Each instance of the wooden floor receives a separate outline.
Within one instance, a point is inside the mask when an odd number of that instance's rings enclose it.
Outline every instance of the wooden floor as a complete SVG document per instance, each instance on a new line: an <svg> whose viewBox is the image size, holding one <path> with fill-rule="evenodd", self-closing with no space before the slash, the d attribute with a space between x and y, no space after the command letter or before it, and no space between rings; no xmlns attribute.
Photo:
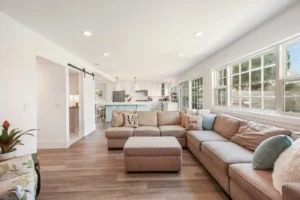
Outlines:
<svg viewBox="0 0 300 200"><path fill-rule="evenodd" d="M108 151L104 134L104 125L99 124L95 132L74 144L68 149L44 150L39 150L42 184L41 193L37 200L111 200L115 199L122 200L175 200L195 200L227 200L226 195L221 191L220 187L195 158L188 149L183 149L183 167L181 173L132 173L128 174L124 172L124 157L121 150Z"/></svg>

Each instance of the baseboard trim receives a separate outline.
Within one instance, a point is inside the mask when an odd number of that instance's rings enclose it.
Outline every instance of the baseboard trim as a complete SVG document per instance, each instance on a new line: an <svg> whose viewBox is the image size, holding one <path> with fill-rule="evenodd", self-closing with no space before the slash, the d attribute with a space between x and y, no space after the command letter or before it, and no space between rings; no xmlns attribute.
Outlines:
<svg viewBox="0 0 300 200"><path fill-rule="evenodd" d="M65 148L69 148L70 144L70 139L66 140L59 140L43 141L38 141L37 144L37 148L40 149L54 149Z"/></svg>

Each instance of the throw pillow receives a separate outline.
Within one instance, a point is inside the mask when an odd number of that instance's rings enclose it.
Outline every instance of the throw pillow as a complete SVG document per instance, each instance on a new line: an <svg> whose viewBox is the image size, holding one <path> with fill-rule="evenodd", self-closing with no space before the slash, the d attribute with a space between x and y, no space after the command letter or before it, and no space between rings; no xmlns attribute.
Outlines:
<svg viewBox="0 0 300 200"><path fill-rule="evenodd" d="M216 117L216 115L214 114L209 114L211 115L204 116L202 119L202 126L203 130L212 130L213 128Z"/></svg>
<svg viewBox="0 0 300 200"><path fill-rule="evenodd" d="M112 113L111 127L122 127L124 124L124 114L120 112L121 113L113 112Z"/></svg>
<svg viewBox="0 0 300 200"><path fill-rule="evenodd" d="M182 112L180 113L181 121L181 125L184 129L186 127L188 116L186 113Z"/></svg>
<svg viewBox="0 0 300 200"><path fill-rule="evenodd" d="M198 115L199 116L194 116L188 115L188 117L186 125L185 129L186 128L188 130L202 130L202 116Z"/></svg>
<svg viewBox="0 0 300 200"><path fill-rule="evenodd" d="M286 135L288 136L292 133L288 130L284 129L267 125L266 125L251 121L242 121L239 128L237 132L231 139L231 141L240 145L250 150L255 151L255 150L258 146L260 144L265 140L273 136L280 135Z"/></svg>
<svg viewBox="0 0 300 200"><path fill-rule="evenodd" d="M252 167L253 165L253 169L265 170L269 169L273 169L274 165L275 162L281 153L286 149L292 145L293 141L289 136L281 135L277 135L279 136L274 136L267 139L262 142L256 149L254 153Z"/></svg>
<svg viewBox="0 0 300 200"><path fill-rule="evenodd" d="M300 139L298 139L288 148L282 153L276 161L274 165L274 169L272 175L273 180L273 184L276 190L278 190L282 195L282 186L286 183L300 183Z"/></svg>
<svg viewBox="0 0 300 200"><path fill-rule="evenodd" d="M124 113L125 122L124 126L127 127L138 127L138 115L136 114Z"/></svg>

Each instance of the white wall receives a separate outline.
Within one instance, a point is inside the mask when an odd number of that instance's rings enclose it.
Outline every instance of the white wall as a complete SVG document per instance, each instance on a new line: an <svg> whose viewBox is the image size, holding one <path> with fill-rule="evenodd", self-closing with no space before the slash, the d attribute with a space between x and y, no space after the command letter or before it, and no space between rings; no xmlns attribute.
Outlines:
<svg viewBox="0 0 300 200"><path fill-rule="evenodd" d="M96 80L96 82L95 80L96 84L95 88L97 89L101 89L102 91L102 98L105 102L106 100L106 83L102 83Z"/></svg>
<svg viewBox="0 0 300 200"><path fill-rule="evenodd" d="M49 41L23 25L3 13L0 12L0 42L1 46L0 51L0 88L1 94L0 103L1 109L0 116L0 122L8 120L12 123L12 127L26 130L32 128L37 128L37 81L36 56L42 57L66 67L68 62L81 68L85 68L89 71L98 73L102 73L80 59L60 47ZM25 146L19 146L17 150L19 155L36 152L37 148L37 138L35 137L25 136L22 140ZM27 105L27 109L24 109L24 102Z"/></svg>
<svg viewBox="0 0 300 200"><path fill-rule="evenodd" d="M228 112L217 108L213 108L212 71L213 68L221 67L238 59L275 43L284 39L300 33L299 19L300 19L300 2L288 10L279 15L268 22L262 25L226 48L223 49L217 53L207 58L200 63L181 74L176 78L176 82L179 83L188 80L192 80L199 77L203 77L204 85L204 108L208 108L218 112ZM273 116L271 122L270 117L262 114L256 114L255 118L262 121L288 127L300 130L299 123L299 119L279 117ZM244 117L251 118L244 112L239 112L239 115Z"/></svg>
<svg viewBox="0 0 300 200"><path fill-rule="evenodd" d="M37 58L37 85L38 83L37 92L37 126L39 130L37 137L38 143L38 147L43 149L48 148L65 148L69 146L69 116L69 110L68 101L69 101L67 89L68 87L68 72L66 67L49 62L45 62L42 58Z"/></svg>
<svg viewBox="0 0 300 200"><path fill-rule="evenodd" d="M93 76L86 75L85 79L84 77L83 80L83 111L84 131L84 136L86 136L96 129L95 124L95 82L92 77Z"/></svg>

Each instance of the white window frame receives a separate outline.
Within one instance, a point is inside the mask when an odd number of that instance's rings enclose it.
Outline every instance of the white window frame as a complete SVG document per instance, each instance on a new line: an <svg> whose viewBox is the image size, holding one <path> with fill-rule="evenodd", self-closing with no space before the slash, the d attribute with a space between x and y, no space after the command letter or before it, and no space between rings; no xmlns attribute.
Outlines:
<svg viewBox="0 0 300 200"><path fill-rule="evenodd" d="M298 81L300 81L300 74L298 75L291 76L287 76L286 71L287 73L287 64L286 66L287 60L287 48L292 45L299 43L300 43L300 38L295 39L291 40L281 45L281 49L280 56L282 57L281 66L281 70L282 70L280 75L281 91L281 97L280 101L281 105L281 112L283 113L287 113L291 115L293 115L300 116L300 112L291 112L285 111L285 100L288 98L300 98L300 96L299 95L293 96L286 96L285 93L285 84L288 83Z"/></svg>
<svg viewBox="0 0 300 200"><path fill-rule="evenodd" d="M190 85L189 81L183 81L185 82L181 82L180 85L180 110L183 111L181 110L188 109L190 106ZM188 97L188 101L185 101L184 102L183 97ZM184 84L187 84L187 88L185 88L183 89ZM187 102L187 104L185 103Z"/></svg>
<svg viewBox="0 0 300 200"><path fill-rule="evenodd" d="M277 72L278 68L276 60L276 52L277 52L275 48L270 48L270 49L258 53L240 60L239 61L229 65L229 72L228 76L230 77L230 83L228 87L229 91L229 106L230 108L251 109L256 109L262 111L272 111L276 110L276 84L277 86L276 77L276 73L275 75L274 84L275 82L274 95L275 96L265 96L264 89L264 83L266 82L264 79L264 69L268 68L275 67L275 73ZM261 87L261 95L259 96L252 96L252 87L251 89L252 83L252 72L254 72L255 71L260 71L261 73L261 79L259 83L260 83ZM241 79L242 75L247 73L249 74L248 91L248 95L246 96L242 96L241 93L241 85L242 87ZM239 95L237 96L233 96L232 92L233 82L233 76L237 76L238 75L239 77L239 82L238 86L239 90ZM274 64L269 65L265 66L264 63L264 56L271 53L275 53L275 60ZM265 109L264 102L265 98L274 98L275 105L274 109ZM261 108L252 108L252 102L253 98L259 98L261 102ZM260 58L261 62L260 66L256 69L252 69L252 60L256 58ZM247 98L249 101L249 107L243 107L242 102L242 98ZM248 70L243 72L241 70L241 64L247 62L248 62ZM238 98L239 100L239 106L232 106L232 102L234 98ZM239 67L239 72L234 74L233 73L233 67L235 66L238 65Z"/></svg>
<svg viewBox="0 0 300 200"><path fill-rule="evenodd" d="M214 105L217 106L224 107L228 107L228 80L229 82L228 75L228 66L223 66L223 67L215 69L214 72ZM221 98L225 98L226 101L224 105L221 102L221 105L218 104L218 90L223 90L221 89L225 89L225 92L226 96ZM219 75L219 71L222 71L222 76L223 77L219 78L218 73ZM223 85L224 82L223 81L224 78L226 78L226 85ZM220 87L219 83L219 80L221 80L222 78L222 84ZM224 76L224 70L226 70L226 76Z"/></svg>
<svg viewBox="0 0 300 200"><path fill-rule="evenodd" d="M191 103L191 108L194 109L198 109L196 110L203 109L203 77L201 77L196 79L195 79L191 81L191 99L190 97ZM201 100L201 102L194 102L193 99L199 97L202 96L202 99L198 98L198 101ZM193 85L193 82L196 82L199 81L199 85ZM195 105L196 105L196 108L192 106ZM196 94L195 96L193 95ZM194 90L196 91L193 91Z"/></svg>
<svg viewBox="0 0 300 200"><path fill-rule="evenodd" d="M300 75L292 76L286 76L286 59L287 55L286 51L288 46L295 44L300 42L300 34L296 34L298 35L283 40L276 43L254 53L249 54L248 56L242 57L221 67L213 69L213 91L214 89L213 96L213 104L216 108L218 107L222 110L226 109L225 106L217 105L217 95L216 93L217 89L226 89L227 99L227 108L231 110L235 110L243 112L257 113L257 109L253 110L250 108L232 107L228 106L231 105L231 66L244 60L254 58L258 55L265 54L265 52L272 51L270 50L275 49L276 63L275 91L275 110L259 110L259 113L272 114L270 115L288 116L300 118L300 112L284 112L284 84L287 82L300 81ZM217 73L219 70L227 68L227 87L219 87L217 81Z"/></svg>

